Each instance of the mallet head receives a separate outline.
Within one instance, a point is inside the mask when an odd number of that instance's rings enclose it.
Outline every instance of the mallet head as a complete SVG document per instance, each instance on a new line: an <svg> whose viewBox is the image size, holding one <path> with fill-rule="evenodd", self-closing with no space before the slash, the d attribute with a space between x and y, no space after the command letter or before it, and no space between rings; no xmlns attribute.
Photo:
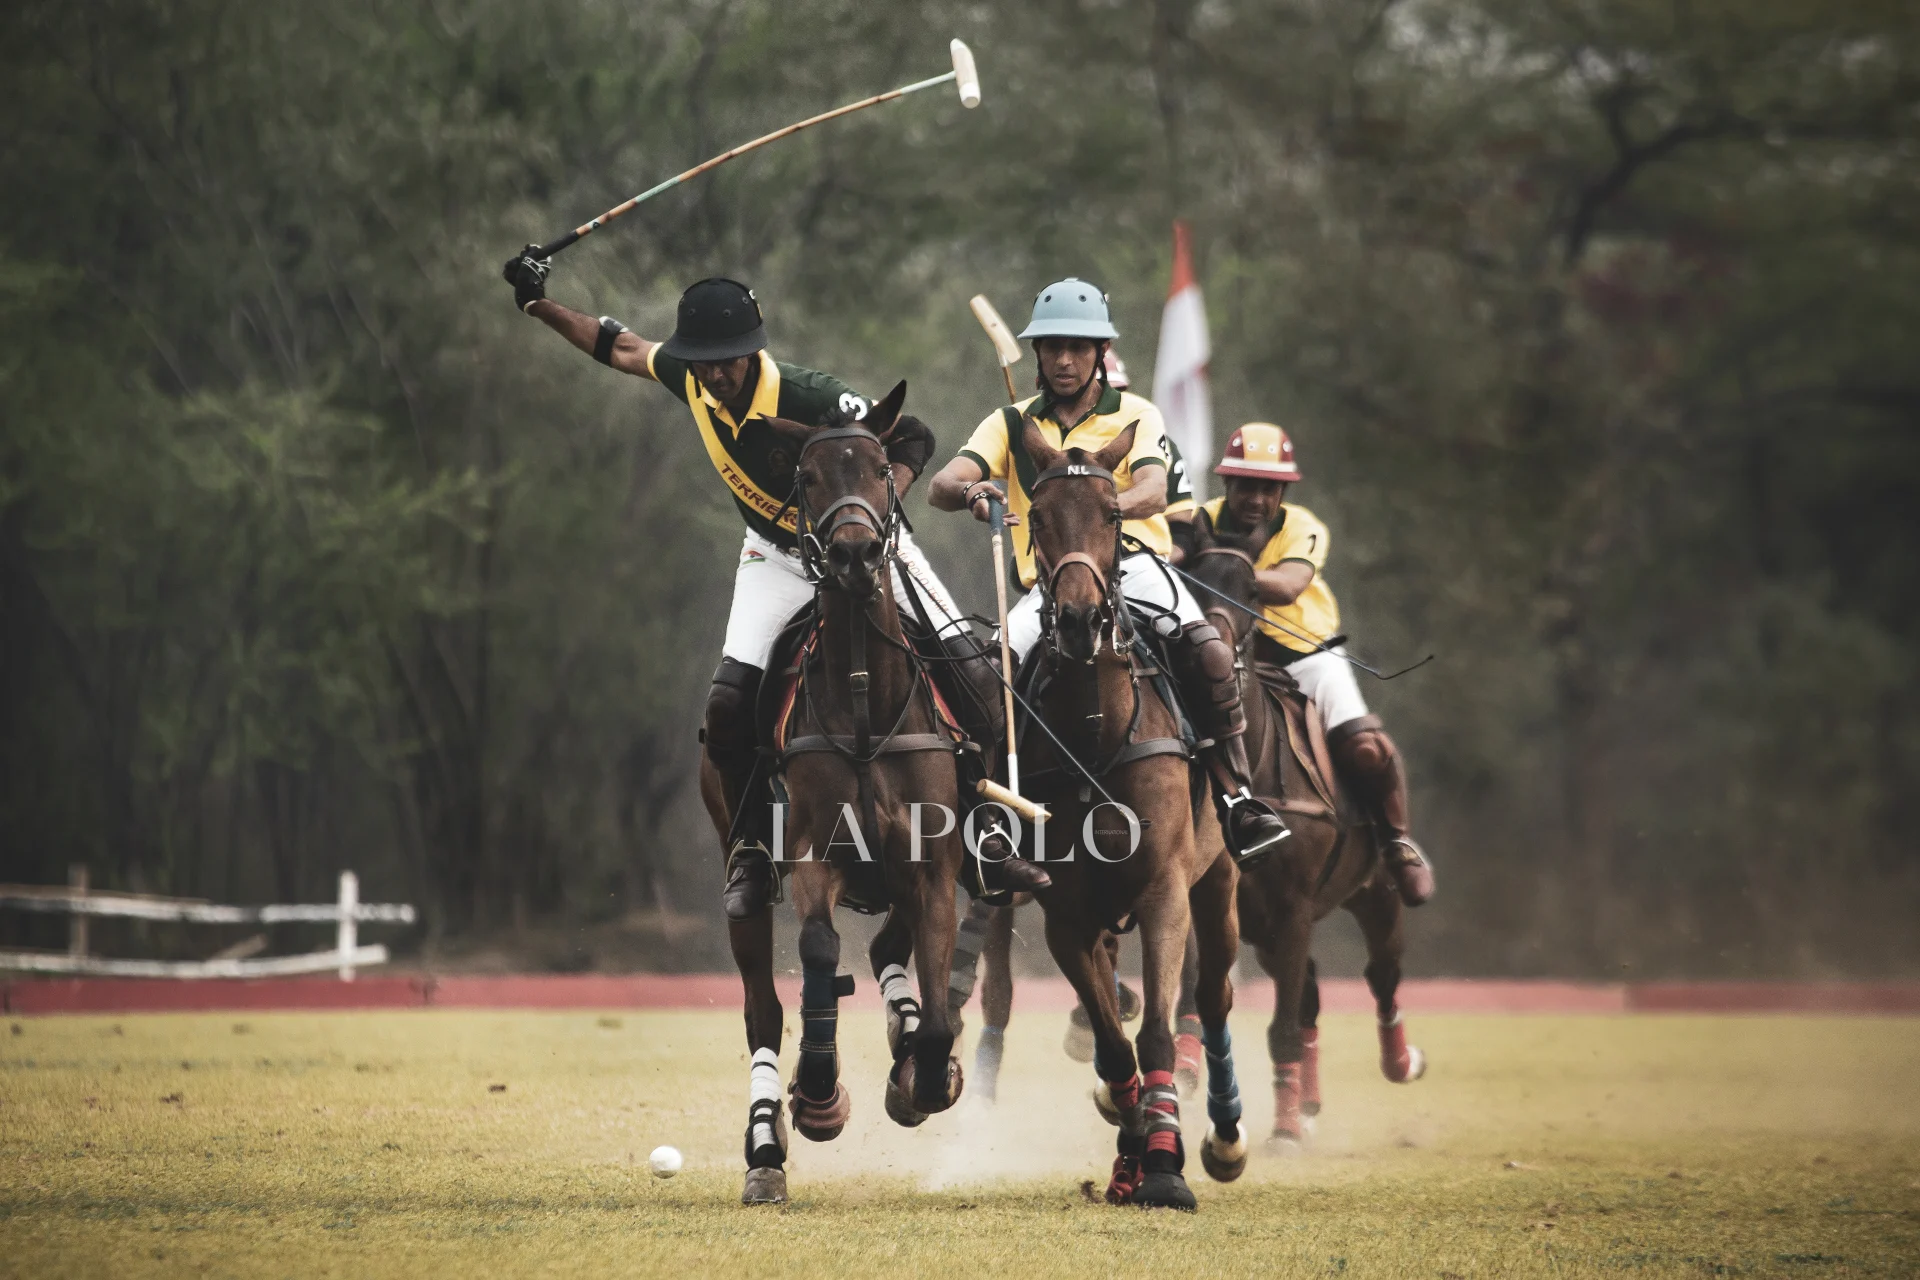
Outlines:
<svg viewBox="0 0 1920 1280"><path fill-rule="evenodd" d="M978 106L981 100L981 93L976 65L972 54L967 45L956 37L949 43L956 84L963 106L970 109Z"/></svg>

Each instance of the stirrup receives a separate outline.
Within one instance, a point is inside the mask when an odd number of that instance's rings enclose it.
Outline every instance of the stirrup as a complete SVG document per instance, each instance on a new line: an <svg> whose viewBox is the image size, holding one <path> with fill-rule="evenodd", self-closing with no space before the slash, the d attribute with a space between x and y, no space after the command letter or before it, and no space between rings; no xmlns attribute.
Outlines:
<svg viewBox="0 0 1920 1280"><path fill-rule="evenodd" d="M1293 834L1283 818L1267 803L1252 795L1247 788L1242 787L1237 794L1221 793L1220 803L1224 811L1221 827L1228 849L1238 865L1251 866L1271 853ZM1243 810L1248 817L1269 817L1279 829L1245 848L1239 848L1236 831L1237 819Z"/></svg>
<svg viewBox="0 0 1920 1280"><path fill-rule="evenodd" d="M736 869L744 863L757 860L766 865L768 882L767 901L768 906L784 902L784 879L765 844L758 839L743 837L734 841L725 861L723 876L723 897L727 887L732 885Z"/></svg>

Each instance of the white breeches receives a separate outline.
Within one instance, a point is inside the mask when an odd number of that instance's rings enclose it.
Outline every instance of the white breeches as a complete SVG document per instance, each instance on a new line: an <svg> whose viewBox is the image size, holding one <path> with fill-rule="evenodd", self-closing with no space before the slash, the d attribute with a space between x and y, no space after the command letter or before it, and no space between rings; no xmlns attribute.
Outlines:
<svg viewBox="0 0 1920 1280"><path fill-rule="evenodd" d="M790 619L813 599L814 585L807 581L798 552L784 550L754 531L747 531L735 577L733 597L723 647L723 656L765 670L778 634ZM900 580L903 571L911 575L934 622L943 635L964 628L959 607L905 529L900 530L892 587L902 610L909 609Z"/></svg>
<svg viewBox="0 0 1920 1280"><path fill-rule="evenodd" d="M1127 600L1147 604L1172 611L1174 620L1162 618L1155 628L1170 636L1189 623L1205 621L1204 616L1184 584L1152 552L1138 552L1124 557L1121 562L1121 592ZM1042 594L1032 589L1008 610L1007 630L1009 644L1016 667L1040 637Z"/></svg>
<svg viewBox="0 0 1920 1280"><path fill-rule="evenodd" d="M1293 661L1287 667L1305 695L1317 704L1326 730L1330 731L1339 725L1369 714L1358 684L1353 666L1344 659L1344 646L1329 651L1310 654Z"/></svg>

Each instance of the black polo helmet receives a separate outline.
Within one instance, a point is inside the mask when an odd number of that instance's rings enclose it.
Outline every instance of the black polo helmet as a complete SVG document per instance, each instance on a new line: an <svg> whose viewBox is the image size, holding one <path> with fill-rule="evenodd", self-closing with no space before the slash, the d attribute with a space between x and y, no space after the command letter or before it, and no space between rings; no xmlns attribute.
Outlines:
<svg viewBox="0 0 1920 1280"><path fill-rule="evenodd" d="M699 281L688 288L679 300L675 333L660 347L663 355L690 362L719 362L753 354L768 346L758 301L750 288L734 280L716 277Z"/></svg>

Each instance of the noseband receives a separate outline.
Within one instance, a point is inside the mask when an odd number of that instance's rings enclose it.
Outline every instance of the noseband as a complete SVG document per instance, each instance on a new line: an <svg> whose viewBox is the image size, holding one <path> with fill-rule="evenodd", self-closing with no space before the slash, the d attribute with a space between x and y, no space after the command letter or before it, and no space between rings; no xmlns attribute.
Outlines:
<svg viewBox="0 0 1920 1280"><path fill-rule="evenodd" d="M1042 558L1037 542L1030 530L1029 539L1037 571L1036 584L1041 593L1042 630L1052 651L1058 656L1059 648L1055 606L1057 583L1067 568L1076 565L1084 567L1093 577L1101 597L1101 617L1105 624L1104 630L1111 633L1114 653L1124 655L1131 650L1132 636L1129 614L1118 599L1117 577L1110 577L1087 552L1069 552L1050 565ZM1043 483L1062 478L1100 478L1118 490L1117 480L1111 471L1086 463L1069 463L1044 470L1036 477L1029 492L1035 496ZM1120 522L1116 521L1112 565L1117 569L1121 556ZM1101 648L1100 632L1096 632L1093 651L1085 661L1090 664L1097 659Z"/></svg>
<svg viewBox="0 0 1920 1280"><path fill-rule="evenodd" d="M840 527L853 523L869 529L884 544L886 561L891 561L896 552L901 509L891 467L887 467L888 505L884 514L859 495L849 494L837 499L816 515L805 500L806 473L800 469L808 451L817 445L837 440L866 439L880 447L884 459L886 446L877 434L861 425L825 429L808 436L795 461L794 491L788 501L798 512L798 542L807 579L817 585L831 578L825 551Z"/></svg>

